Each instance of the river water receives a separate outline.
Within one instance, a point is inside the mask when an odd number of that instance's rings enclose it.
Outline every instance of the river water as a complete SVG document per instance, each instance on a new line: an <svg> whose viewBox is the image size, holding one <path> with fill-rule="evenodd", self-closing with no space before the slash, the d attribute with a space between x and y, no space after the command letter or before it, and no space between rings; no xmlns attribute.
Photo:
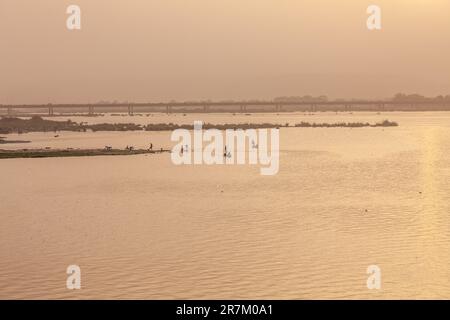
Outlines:
<svg viewBox="0 0 450 320"><path fill-rule="evenodd" d="M276 176L261 176L258 166L174 166L168 154L129 156L0 160L0 298L29 298L86 299L90 298L153 299L199 299L408 298L450 298L450 113L355 113L351 114L317 113L231 115L227 114L208 114L131 116L71 117L76 122L192 123L197 120L213 123L270 122L275 123L367 121L372 123L386 119L398 122L400 127L378 128L281 128L280 133L280 170ZM32 140L30 144L5 144L0 148L101 148L108 144L118 149L129 145L171 148L170 132L128 132L62 133L7 134L10 140ZM81 290L68 290L66 269L70 264L81 267ZM368 265L378 265L381 271L381 290L369 290L366 286Z"/></svg>

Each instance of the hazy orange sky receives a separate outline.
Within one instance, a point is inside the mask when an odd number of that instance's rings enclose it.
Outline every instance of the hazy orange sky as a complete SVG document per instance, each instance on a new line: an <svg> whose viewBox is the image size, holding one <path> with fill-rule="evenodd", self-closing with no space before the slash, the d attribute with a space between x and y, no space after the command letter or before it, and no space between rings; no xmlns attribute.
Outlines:
<svg viewBox="0 0 450 320"><path fill-rule="evenodd" d="M417 92L427 95L450 94L450 0L379 0L375 1L353 0L73 0L0 0L0 104L37 103L95 102L102 100L154 101L212 99L270 99L277 96L292 95L327 95L332 98L350 97L383 98L398 92ZM66 29L66 7L71 4L80 5L82 12L82 31L70 31ZM373 3L382 7L382 31L370 31L366 29L367 7Z"/></svg>

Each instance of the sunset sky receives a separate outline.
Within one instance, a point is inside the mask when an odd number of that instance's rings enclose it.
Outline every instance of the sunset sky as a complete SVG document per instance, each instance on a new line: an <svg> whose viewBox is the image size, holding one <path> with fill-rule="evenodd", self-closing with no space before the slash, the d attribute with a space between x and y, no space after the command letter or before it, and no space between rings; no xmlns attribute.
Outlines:
<svg viewBox="0 0 450 320"><path fill-rule="evenodd" d="M213 99L271 99L277 96L294 95L327 95L331 98L386 98L397 92L418 93L427 95L450 94L450 0L345 0L70 0L0 0L0 104L41 103L87 103L102 100L155 101ZM66 7L71 4L80 5L82 12L82 30L69 32L66 27ZM370 31L366 28L367 8L372 3L382 8L382 31Z"/></svg>

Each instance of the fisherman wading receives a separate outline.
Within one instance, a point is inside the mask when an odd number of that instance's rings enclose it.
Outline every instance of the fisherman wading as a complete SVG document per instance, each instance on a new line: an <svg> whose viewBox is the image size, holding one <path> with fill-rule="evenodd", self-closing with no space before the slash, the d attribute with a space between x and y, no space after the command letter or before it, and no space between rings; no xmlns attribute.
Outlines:
<svg viewBox="0 0 450 320"><path fill-rule="evenodd" d="M193 133L186 129L178 129L174 130L171 136L171 141L178 142L174 147L171 154L172 162L177 165L199 165L203 164L210 165L230 165L235 164L242 165L247 163L251 165L261 165L260 171L262 175L274 175L278 173L279 167L279 129L248 129L244 130L240 129L236 130L230 129L223 131L216 129L202 130L203 123L200 121L195 121Z"/></svg>

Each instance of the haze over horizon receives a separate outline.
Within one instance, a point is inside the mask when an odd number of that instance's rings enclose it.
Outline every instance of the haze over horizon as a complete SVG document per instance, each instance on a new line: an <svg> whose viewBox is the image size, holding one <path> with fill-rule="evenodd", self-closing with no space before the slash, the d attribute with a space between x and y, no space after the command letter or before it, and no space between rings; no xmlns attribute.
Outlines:
<svg viewBox="0 0 450 320"><path fill-rule="evenodd" d="M380 99L391 97L397 92L416 93L431 96L450 93L450 2L445 0L379 1L349 0L344 3L328 0L307 0L299 3L283 0L234 0L222 1L192 0L188 2L180 0L124 1L68 0L1 0L0 5L0 36L2 43L0 58L0 104L79 103L94 103L102 100L135 102L184 100L272 99L278 96L326 95L330 98L355 98ZM66 8L72 4L80 5L82 12L82 28L79 32L66 30ZM382 31L369 31L366 27L367 7L373 3L382 8Z"/></svg>

